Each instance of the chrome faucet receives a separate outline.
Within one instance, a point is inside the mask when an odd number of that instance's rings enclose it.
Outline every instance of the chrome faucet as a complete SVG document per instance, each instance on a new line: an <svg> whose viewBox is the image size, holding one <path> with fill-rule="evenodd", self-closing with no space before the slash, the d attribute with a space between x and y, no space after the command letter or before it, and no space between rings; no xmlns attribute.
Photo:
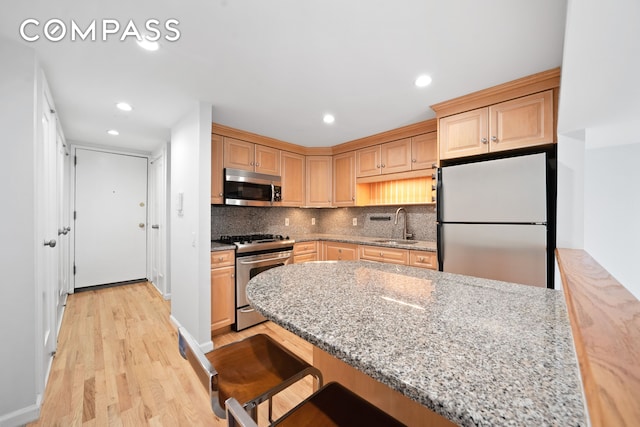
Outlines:
<svg viewBox="0 0 640 427"><path fill-rule="evenodd" d="M411 234L407 232L407 213L404 207L399 207L396 211L394 225L398 225L398 218L400 211L404 211L404 223L402 239L405 240L409 239L413 237L413 234Z"/></svg>

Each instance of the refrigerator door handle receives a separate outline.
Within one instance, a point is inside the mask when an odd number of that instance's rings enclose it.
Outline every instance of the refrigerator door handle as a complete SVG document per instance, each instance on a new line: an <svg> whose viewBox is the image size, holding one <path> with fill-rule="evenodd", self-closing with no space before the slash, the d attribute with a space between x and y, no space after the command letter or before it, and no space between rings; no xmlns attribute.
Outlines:
<svg viewBox="0 0 640 427"><path fill-rule="evenodd" d="M442 230L443 224L439 223L437 225L437 246L436 251L438 266L438 270L440 271L444 271L443 268L443 263L444 245L442 233Z"/></svg>
<svg viewBox="0 0 640 427"><path fill-rule="evenodd" d="M443 188L442 181L442 167L437 169L436 192L436 220L438 224L442 222L443 215L442 211L443 205L442 206L443 195L442 186Z"/></svg>

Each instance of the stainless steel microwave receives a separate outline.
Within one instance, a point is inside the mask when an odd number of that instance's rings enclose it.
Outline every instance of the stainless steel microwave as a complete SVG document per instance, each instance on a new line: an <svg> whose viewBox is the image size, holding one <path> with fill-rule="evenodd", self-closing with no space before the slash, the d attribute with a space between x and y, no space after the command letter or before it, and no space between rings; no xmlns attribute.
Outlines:
<svg viewBox="0 0 640 427"><path fill-rule="evenodd" d="M228 205L249 206L280 206L282 198L281 177L242 170L225 168L224 171L224 203Z"/></svg>

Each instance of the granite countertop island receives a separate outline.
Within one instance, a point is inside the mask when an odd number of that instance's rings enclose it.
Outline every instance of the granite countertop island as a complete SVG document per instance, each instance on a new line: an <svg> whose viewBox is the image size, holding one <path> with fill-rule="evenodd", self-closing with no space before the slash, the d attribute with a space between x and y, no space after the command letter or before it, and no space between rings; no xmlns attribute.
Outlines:
<svg viewBox="0 0 640 427"><path fill-rule="evenodd" d="M362 372L459 425L466 426L583 426L587 425L578 367L563 295L558 291L396 265L361 261L357 262L313 262L283 266L263 272L248 282L247 295L251 304L267 318Z"/></svg>

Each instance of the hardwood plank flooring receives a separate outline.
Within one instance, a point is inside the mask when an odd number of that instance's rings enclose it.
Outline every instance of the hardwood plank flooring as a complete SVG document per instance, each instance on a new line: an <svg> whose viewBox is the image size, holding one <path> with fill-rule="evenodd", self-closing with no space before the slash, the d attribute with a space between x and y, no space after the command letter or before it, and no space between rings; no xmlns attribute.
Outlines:
<svg viewBox="0 0 640 427"><path fill-rule="evenodd" d="M220 420L211 411L207 393L198 380L189 363L180 356L177 347L177 330L169 320L170 303L164 300L150 283L139 283L77 293L69 296L59 336L58 350L53 362L39 419L28 426L226 426L226 420ZM312 362L313 350L310 344L270 322L266 322L238 333L230 332L214 337L214 346L220 346L257 333L267 333L304 359ZM274 401L274 414L279 416L310 394L313 386L311 379L306 379L281 393ZM259 410L261 426L266 424L266 402Z"/></svg>

